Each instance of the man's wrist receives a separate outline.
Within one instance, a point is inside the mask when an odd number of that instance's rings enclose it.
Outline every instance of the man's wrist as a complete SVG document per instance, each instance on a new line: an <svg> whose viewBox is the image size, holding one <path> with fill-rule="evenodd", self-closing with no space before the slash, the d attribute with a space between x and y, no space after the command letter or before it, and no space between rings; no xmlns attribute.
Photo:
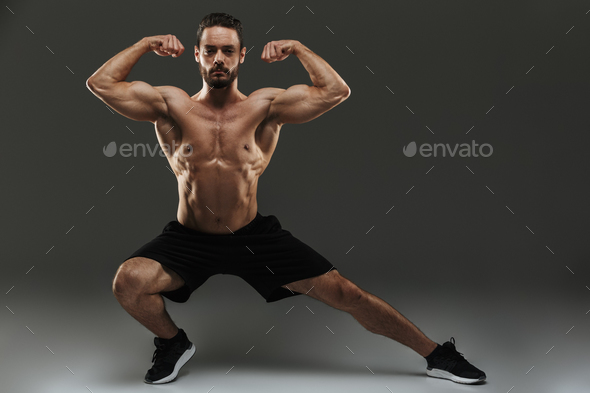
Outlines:
<svg viewBox="0 0 590 393"><path fill-rule="evenodd" d="M296 57L297 56L302 53L305 48L306 50L306 47L298 41L297 40L293 40L293 53Z"/></svg>
<svg viewBox="0 0 590 393"><path fill-rule="evenodd" d="M145 37L143 38L134 45L139 48L145 53L152 51L149 41L148 42L148 37Z"/></svg>

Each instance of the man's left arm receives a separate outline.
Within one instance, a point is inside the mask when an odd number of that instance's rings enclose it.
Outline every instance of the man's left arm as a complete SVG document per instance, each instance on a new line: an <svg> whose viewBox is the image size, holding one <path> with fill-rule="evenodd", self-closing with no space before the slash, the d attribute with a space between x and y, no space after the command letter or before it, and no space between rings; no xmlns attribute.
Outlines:
<svg viewBox="0 0 590 393"><path fill-rule="evenodd" d="M292 86L278 94L271 103L268 117L279 124L289 123L295 124L308 122L336 106L350 96L351 90L345 82L327 62L298 41L294 40L270 41L264 48L261 59L269 63L283 60L292 53L298 58L309 74L313 85L309 86L304 84Z"/></svg>

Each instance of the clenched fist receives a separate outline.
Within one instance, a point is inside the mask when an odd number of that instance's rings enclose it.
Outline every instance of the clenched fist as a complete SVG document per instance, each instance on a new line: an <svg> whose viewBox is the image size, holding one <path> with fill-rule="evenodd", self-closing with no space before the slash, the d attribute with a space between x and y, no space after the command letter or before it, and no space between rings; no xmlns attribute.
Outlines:
<svg viewBox="0 0 590 393"><path fill-rule="evenodd" d="M172 57L178 57L183 53L185 49L178 39L173 35L170 34L166 35L161 35L144 38L147 42L150 50L153 51L160 56L167 56L172 55Z"/></svg>
<svg viewBox="0 0 590 393"><path fill-rule="evenodd" d="M288 57L293 52L295 47L299 42L294 40L282 40L278 41L272 41L266 44L262 52L261 59L267 63L271 63L275 61L281 61Z"/></svg>

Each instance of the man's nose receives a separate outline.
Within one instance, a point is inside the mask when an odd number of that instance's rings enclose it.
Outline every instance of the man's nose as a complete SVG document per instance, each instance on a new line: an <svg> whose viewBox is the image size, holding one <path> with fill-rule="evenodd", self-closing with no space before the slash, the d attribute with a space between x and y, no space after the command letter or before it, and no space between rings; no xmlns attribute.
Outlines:
<svg viewBox="0 0 590 393"><path fill-rule="evenodd" d="M220 51L218 51L215 56L214 61L216 64L220 64L224 62L224 60L223 53Z"/></svg>

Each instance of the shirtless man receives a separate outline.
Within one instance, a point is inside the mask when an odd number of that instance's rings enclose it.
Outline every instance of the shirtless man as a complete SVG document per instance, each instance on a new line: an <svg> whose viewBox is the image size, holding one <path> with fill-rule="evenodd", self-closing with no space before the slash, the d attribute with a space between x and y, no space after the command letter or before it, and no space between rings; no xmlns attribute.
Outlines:
<svg viewBox="0 0 590 393"><path fill-rule="evenodd" d="M154 334L155 352L144 382L154 384L170 382L176 378L180 369L195 353L195 347L188 339L186 333L175 325L165 308L163 296L175 302L185 302L195 290L213 274L234 274L244 279L269 302L303 293L351 315L369 331L388 337L412 349L427 360L427 375L463 383L475 383L485 380L485 373L471 365L456 350L453 339L441 345L430 340L413 324L383 300L365 291L340 274L335 267L318 253L283 229L275 215L264 216L259 213L256 199L258 179L270 162L283 124L308 122L334 107L350 96L350 89L340 76L320 57L298 41L292 40L273 41L266 44L260 57L267 63L283 60L293 53L309 73L313 85L294 85L287 89L262 88L246 96L237 89L237 75L246 53L240 21L227 14L215 13L205 16L199 26L194 54L203 80L203 88L193 96L174 86L153 86L141 81L125 82L132 68L145 53L154 52L160 56L179 57L185 48L173 34L147 37L119 53L98 69L86 82L90 91L112 108L129 119L154 122L157 137L161 146L178 146L175 150L163 149L178 181L179 203L176 220L170 221L159 235L127 258L117 271L113 283L114 295L124 309Z"/></svg>

